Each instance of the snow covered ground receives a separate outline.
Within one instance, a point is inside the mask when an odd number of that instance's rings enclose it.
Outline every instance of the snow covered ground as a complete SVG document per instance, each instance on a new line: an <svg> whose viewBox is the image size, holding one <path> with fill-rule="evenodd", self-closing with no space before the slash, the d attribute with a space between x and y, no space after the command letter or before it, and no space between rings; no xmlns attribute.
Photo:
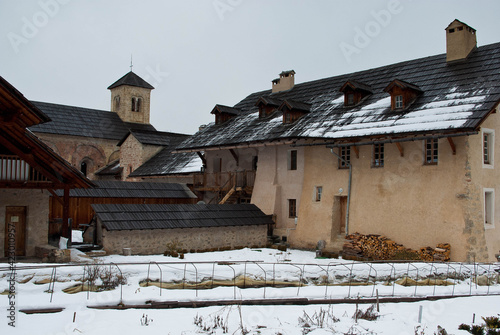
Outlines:
<svg viewBox="0 0 500 335"><path fill-rule="evenodd" d="M99 266L118 275L121 271L127 283L110 291L67 294L62 290L78 284L84 273L83 264L63 265L54 270L42 264L16 264L16 295L13 300L8 297L10 270L7 263L0 264L0 294L0 305L4 315L0 320L0 334L197 334L202 333L227 334L240 334L244 328L250 334L306 334L305 321L311 326L309 334L414 334L417 326L420 334L434 334L439 324L451 334L469 334L456 328L462 323L482 323L481 317L497 316L500 312L500 286L494 269L500 265L432 264L428 263L378 264L358 263L344 260L316 259L313 252L293 250L282 252L271 249L242 249L244 250L194 254L186 254L184 259L161 256L108 256L89 260L107 264ZM104 310L87 308L91 306L126 304L144 304L149 301L189 301L239 299L306 298L311 299L364 298L375 297L377 291L381 298L390 296L417 297L448 295L482 295L411 303L380 303L380 316L376 321L353 320L357 304L289 306L217 306L201 308ZM155 286L140 286L146 280L185 284L225 280L231 282L235 277L267 283L267 287L248 288L218 287L211 289L160 289ZM393 282L406 276L416 280L448 278L449 286L403 286ZM27 315L19 310L35 308L64 308L60 313ZM15 301L15 327L9 326L9 301ZM269 287L273 283L290 282L290 287ZM360 304L358 308L365 312L371 304ZM48 283L51 276L58 280L52 284ZM322 313L326 314L323 319L314 316ZM495 284L485 285L488 278ZM369 285L353 285L366 281ZM417 322L422 308L421 323ZM323 328L316 324L323 320Z"/></svg>

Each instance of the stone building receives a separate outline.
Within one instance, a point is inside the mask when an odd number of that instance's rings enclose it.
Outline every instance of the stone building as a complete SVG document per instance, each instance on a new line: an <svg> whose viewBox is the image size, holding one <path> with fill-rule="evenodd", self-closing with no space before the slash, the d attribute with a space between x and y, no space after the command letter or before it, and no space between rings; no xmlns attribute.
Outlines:
<svg viewBox="0 0 500 335"><path fill-rule="evenodd" d="M218 105L211 111L216 120L176 147L179 153L199 153L207 167L201 183L195 183L195 189L205 192L205 200L244 202L248 199L265 213L276 216L275 234L281 236L294 247L313 249L323 239L327 250L337 251L341 249L346 234L353 232L384 235L413 249L451 242L451 259L458 261L493 261L500 248L500 205L496 193L499 187L500 173L499 143L495 135L500 128L500 43L476 47L476 30L455 19L446 29L446 53L353 73L297 84L294 71L284 71L273 82L272 89L251 94L233 107Z"/></svg>
<svg viewBox="0 0 500 335"><path fill-rule="evenodd" d="M127 180L127 176L161 151L167 148L163 154L170 153L173 143L177 144L180 138L186 139L189 135L157 131L150 123L150 102L153 86L131 71L108 87L111 92L111 111L99 110L41 102L32 103L50 117L51 121L30 127L30 130L62 157L68 161L90 179L110 179ZM175 159L180 167L190 167L186 173L200 172L202 162L196 154L183 155L183 160Z"/></svg>

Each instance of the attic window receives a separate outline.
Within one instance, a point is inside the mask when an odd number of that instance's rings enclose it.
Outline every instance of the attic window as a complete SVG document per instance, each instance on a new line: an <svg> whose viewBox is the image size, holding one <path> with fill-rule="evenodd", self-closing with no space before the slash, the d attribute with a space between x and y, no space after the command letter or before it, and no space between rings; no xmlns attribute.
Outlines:
<svg viewBox="0 0 500 335"><path fill-rule="evenodd" d="M458 31L462 31L463 30L463 26L461 26L457 28Z"/></svg>
<svg viewBox="0 0 500 335"><path fill-rule="evenodd" d="M402 95L399 95L395 96L395 107L396 109L400 109L403 108L403 97Z"/></svg>
<svg viewBox="0 0 500 335"><path fill-rule="evenodd" d="M354 93L350 93L348 94L347 95L347 105L352 106L350 105L354 105Z"/></svg>
<svg viewBox="0 0 500 335"><path fill-rule="evenodd" d="M454 27L453 29L452 27L450 30L449 28L449 33L454 33L455 31Z"/></svg>
<svg viewBox="0 0 500 335"><path fill-rule="evenodd" d="M309 113L311 109L311 104L295 101L289 100L285 100L278 109L283 112L283 123L286 124L292 123L296 121L303 116Z"/></svg>
<svg viewBox="0 0 500 335"><path fill-rule="evenodd" d="M349 80L341 87L339 91L344 93L344 106L353 106L357 104L361 101L366 97L372 94L372 89L370 86L360 82L359 81Z"/></svg>

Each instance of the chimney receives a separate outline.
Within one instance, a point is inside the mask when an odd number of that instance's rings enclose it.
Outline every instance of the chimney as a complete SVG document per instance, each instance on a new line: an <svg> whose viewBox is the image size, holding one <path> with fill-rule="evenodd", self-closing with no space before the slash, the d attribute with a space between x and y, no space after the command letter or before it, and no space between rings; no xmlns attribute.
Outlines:
<svg viewBox="0 0 500 335"><path fill-rule="evenodd" d="M476 39L476 30L472 28L466 24L456 19L446 28L446 42L447 58L447 62L451 62L456 61L465 60L474 49L476 49L477 42Z"/></svg>
<svg viewBox="0 0 500 335"><path fill-rule="evenodd" d="M294 70L290 70L288 71L284 71L279 74L279 78L273 80L272 83L272 93L275 93L292 89L294 86L294 78L295 72Z"/></svg>

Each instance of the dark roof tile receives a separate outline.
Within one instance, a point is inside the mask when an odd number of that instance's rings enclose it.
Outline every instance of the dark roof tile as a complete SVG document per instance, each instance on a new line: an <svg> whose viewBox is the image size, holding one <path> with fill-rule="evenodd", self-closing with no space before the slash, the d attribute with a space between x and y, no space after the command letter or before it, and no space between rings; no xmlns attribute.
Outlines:
<svg viewBox="0 0 500 335"><path fill-rule="evenodd" d="M154 87L148 83L143 79L136 74L131 71L130 71L107 88L110 89L123 85L125 85L139 87L150 89L154 89Z"/></svg>

